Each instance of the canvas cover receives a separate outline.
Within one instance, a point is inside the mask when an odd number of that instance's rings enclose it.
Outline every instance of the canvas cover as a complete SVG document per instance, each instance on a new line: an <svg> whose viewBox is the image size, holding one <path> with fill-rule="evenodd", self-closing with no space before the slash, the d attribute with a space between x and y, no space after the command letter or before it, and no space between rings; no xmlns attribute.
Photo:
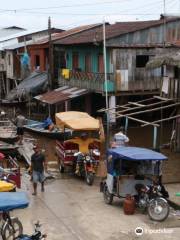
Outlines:
<svg viewBox="0 0 180 240"><path fill-rule="evenodd" d="M29 205L29 201L27 197L26 193L22 192L0 192L0 211L10 211L16 209L20 209L25 208Z"/></svg>
<svg viewBox="0 0 180 240"><path fill-rule="evenodd" d="M117 147L119 148L109 149L108 151L108 155L111 155L113 159L115 159L119 158L123 160L138 161L156 161L167 160L167 157L164 155L160 153L149 149L137 147Z"/></svg>
<svg viewBox="0 0 180 240"><path fill-rule="evenodd" d="M71 111L66 112L56 113L55 118L56 116L56 125L62 128L68 128L73 130L77 130L81 131L86 130L99 130L100 126L99 124L99 120L96 119L92 117L87 113L83 112Z"/></svg>

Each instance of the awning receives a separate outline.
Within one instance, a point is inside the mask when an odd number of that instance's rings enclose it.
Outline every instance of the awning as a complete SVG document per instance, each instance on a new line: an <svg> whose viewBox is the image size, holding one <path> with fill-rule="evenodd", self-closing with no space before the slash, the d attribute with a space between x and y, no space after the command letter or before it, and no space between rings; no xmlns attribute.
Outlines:
<svg viewBox="0 0 180 240"><path fill-rule="evenodd" d="M56 104L67 101L68 100L84 95L89 93L90 92L86 89L81 89L74 87L64 86L62 87L61 87L52 91L47 92L43 94L39 95L35 97L34 98L44 103L51 104Z"/></svg>
<svg viewBox="0 0 180 240"><path fill-rule="evenodd" d="M81 130L79 131L88 130L99 130L100 127L99 120L96 119L90 116L88 113L84 112L73 111L69 111L67 112L63 112L57 113L55 114L56 120L56 125L62 127L62 128L66 127L73 130Z"/></svg>
<svg viewBox="0 0 180 240"><path fill-rule="evenodd" d="M167 157L164 155L158 152L154 151L150 149L135 147L126 147L120 146L122 147L111 149L109 149L108 152L109 155L112 155L113 158L119 158L123 160L146 161L154 161L152 160L158 161L163 160L167 160Z"/></svg>

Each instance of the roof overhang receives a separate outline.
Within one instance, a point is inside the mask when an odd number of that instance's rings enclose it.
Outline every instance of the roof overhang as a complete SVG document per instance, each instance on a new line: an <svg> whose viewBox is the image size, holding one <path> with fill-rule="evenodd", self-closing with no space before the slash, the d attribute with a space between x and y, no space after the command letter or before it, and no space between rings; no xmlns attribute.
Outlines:
<svg viewBox="0 0 180 240"><path fill-rule="evenodd" d="M88 94L90 92L86 89L81 89L74 87L65 86L61 87L52 91L50 91L40 95L34 97L35 99L47 104L53 105L54 104L58 104L72 99L80 96Z"/></svg>

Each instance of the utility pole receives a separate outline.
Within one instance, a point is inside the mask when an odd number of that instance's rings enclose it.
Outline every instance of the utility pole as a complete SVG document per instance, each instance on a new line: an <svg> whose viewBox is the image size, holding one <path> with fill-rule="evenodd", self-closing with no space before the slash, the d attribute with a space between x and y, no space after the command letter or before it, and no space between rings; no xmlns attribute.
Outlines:
<svg viewBox="0 0 180 240"><path fill-rule="evenodd" d="M104 64L104 68L105 90L106 106L107 111L106 112L107 121L106 124L107 124L106 129L106 146L108 149L109 145L109 136L110 138L109 133L110 133L109 130L109 111L108 94L108 90L107 73L107 66L106 62L107 64L106 51L106 36L105 21L105 17L103 20L103 48Z"/></svg>
<svg viewBox="0 0 180 240"><path fill-rule="evenodd" d="M52 44L51 31L51 19L49 16L48 21L48 28L49 44L49 57L48 72L48 82L49 90L52 90L53 88L53 82L54 84L53 77L54 77L53 74L54 76L53 71L54 71L53 68L53 48Z"/></svg>
<svg viewBox="0 0 180 240"><path fill-rule="evenodd" d="M164 27L163 31L163 35L164 45L165 48L166 40L166 0L163 0L163 6L164 18L163 19L164 25L163 29Z"/></svg>

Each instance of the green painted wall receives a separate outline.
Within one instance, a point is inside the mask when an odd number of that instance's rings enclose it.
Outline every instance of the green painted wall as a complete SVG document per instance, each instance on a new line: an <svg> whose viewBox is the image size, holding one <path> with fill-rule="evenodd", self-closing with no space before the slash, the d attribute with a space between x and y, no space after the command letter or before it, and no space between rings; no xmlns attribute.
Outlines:
<svg viewBox="0 0 180 240"><path fill-rule="evenodd" d="M80 67L82 71L85 71L85 56L86 54L90 54L91 56L91 60L92 72L98 72L98 56L99 54L103 54L103 48L102 46L98 47L94 46L73 46L69 47L66 47L65 50L67 58L67 68L72 69L72 57L73 53L78 53L79 57L79 69ZM110 64L110 52L108 48L107 50L107 72L109 72Z"/></svg>

